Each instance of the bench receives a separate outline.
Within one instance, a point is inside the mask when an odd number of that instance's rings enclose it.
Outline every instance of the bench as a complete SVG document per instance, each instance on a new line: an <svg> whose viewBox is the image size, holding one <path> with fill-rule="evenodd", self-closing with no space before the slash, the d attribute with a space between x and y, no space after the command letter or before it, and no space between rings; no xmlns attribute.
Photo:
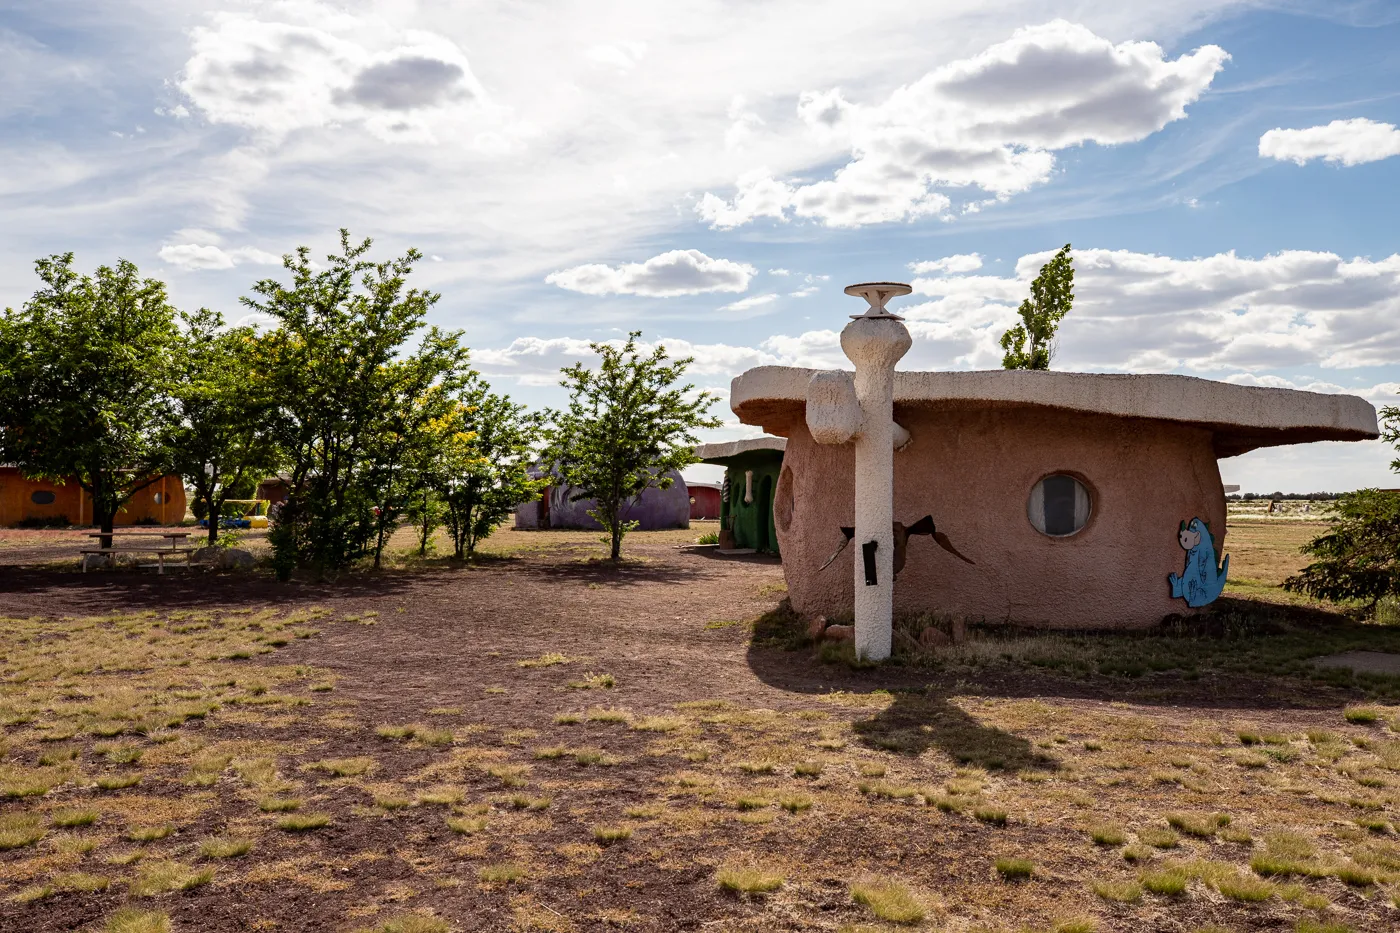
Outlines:
<svg viewBox="0 0 1400 933"><path fill-rule="evenodd" d="M118 544L114 540L112 546L80 549L80 555L85 558L89 554L115 555L121 553L152 553L157 557L157 564L142 565L147 567L155 566L159 574L163 574L167 556L185 557L185 566L189 566L195 548L182 545L190 536L190 532L114 532L109 533L97 532L89 533L87 537L134 538L149 538L158 537L170 542L166 545L145 545L140 543ZM84 559L81 572L86 572L86 561Z"/></svg>

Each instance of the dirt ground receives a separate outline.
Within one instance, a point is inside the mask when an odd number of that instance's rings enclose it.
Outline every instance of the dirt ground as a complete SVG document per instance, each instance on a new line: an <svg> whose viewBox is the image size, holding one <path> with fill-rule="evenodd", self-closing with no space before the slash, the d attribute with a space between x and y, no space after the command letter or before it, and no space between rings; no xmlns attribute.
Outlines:
<svg viewBox="0 0 1400 933"><path fill-rule="evenodd" d="M282 585L261 574L71 573L46 568L66 539L0 547L0 773L0 931L107 930L239 931L728 930L1362 931L1399 928L1400 747L1390 730L1400 710L1362 701L1357 685L1207 670L1139 676L1063 676L1032 661L855 670L756 637L753 620L779 607L784 590L779 562L675 548L704 530L629 537L627 567L599 565L594 534L505 532L491 542L492 559L467 567L400 557L388 572ZM295 815L327 818L301 832L278 824ZM1250 567L1245 534L1229 539Z"/></svg>

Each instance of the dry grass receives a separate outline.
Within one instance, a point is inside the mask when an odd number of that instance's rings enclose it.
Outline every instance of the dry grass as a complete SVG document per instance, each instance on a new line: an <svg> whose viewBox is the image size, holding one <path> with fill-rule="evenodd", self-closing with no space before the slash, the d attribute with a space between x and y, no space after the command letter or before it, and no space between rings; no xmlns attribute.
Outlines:
<svg viewBox="0 0 1400 933"><path fill-rule="evenodd" d="M317 669L278 662L278 642L294 644L309 621L261 611L235 615L196 612L0 624L0 913L102 898L83 930L146 933L168 923L160 913L114 914L123 897L140 906L218 902L246 891L250 929L274 929L255 906L275 902L284 886L349 906L335 928L407 932L453 929L459 903L490 904L504 929L665 928L656 900L681 896L694 923L749 929L1083 931L1102 929L1301 929L1312 921L1384 930L1400 881L1400 711L1385 683L1345 680L1345 699L1298 665L1305 633L1264 612L1268 626L1181 636L980 635L919 674L936 690L874 690L874 683L907 681L909 673L812 671L846 690L807 693L754 680L692 700L657 693L655 670L618 657L615 677L582 671L585 661L532 642L478 659L455 695L425 693L421 709L402 697L372 712L353 677ZM1352 629L1386 647L1390 633L1337 622L1314 640L1330 648ZM560 712L581 682L618 704ZM393 858L413 867L386 880L373 867ZM700 863L713 884L675 886ZM733 627L701 632L695 638L740 639ZM768 649L754 648L747 660L760 672ZM1234 695L1237 677L1268 678ZM307 739L285 742L288 725L303 726ZM358 618L386 631L395 616ZM482 686L512 685L484 698Z"/></svg>
<svg viewBox="0 0 1400 933"><path fill-rule="evenodd" d="M878 919L897 924L919 924L927 917L927 908L908 886L897 880L882 878L873 878L860 881L851 885L851 896L855 902L868 908Z"/></svg>
<svg viewBox="0 0 1400 933"><path fill-rule="evenodd" d="M783 873L749 862L740 862L723 865L716 873L716 882L722 890L745 895L769 894L781 888L785 880Z"/></svg>

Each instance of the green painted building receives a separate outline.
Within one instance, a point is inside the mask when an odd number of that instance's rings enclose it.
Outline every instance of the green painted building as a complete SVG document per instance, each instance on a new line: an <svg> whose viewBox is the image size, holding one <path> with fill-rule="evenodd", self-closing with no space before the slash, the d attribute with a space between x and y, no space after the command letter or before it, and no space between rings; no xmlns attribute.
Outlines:
<svg viewBox="0 0 1400 933"><path fill-rule="evenodd" d="M721 497L721 547L775 554L780 553L774 521L774 502L787 439L779 437L761 437L732 442L700 445L695 453L703 462L724 466L726 470Z"/></svg>

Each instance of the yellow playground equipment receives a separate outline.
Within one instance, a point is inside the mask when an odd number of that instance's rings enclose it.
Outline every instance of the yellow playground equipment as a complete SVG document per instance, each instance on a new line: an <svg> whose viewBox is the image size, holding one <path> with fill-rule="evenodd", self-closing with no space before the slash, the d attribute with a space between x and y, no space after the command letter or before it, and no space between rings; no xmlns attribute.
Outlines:
<svg viewBox="0 0 1400 933"><path fill-rule="evenodd" d="M268 509L271 503L267 500L261 499L237 500L225 500L221 524L232 521L236 526L256 529L268 527Z"/></svg>

